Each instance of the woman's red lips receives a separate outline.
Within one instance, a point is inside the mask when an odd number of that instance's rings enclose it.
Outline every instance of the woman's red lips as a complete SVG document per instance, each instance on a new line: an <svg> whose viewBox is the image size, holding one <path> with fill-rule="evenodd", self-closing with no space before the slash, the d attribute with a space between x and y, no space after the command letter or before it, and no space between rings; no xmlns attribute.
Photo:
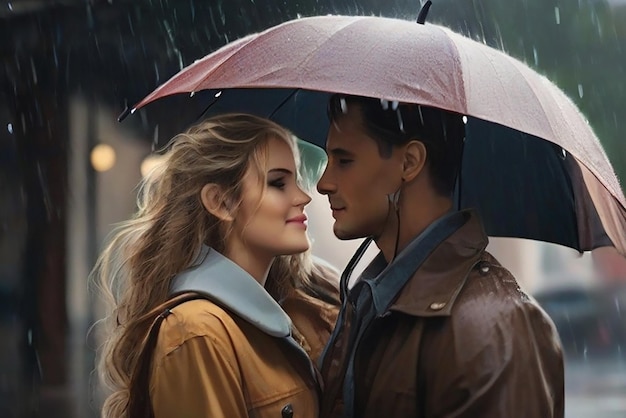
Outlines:
<svg viewBox="0 0 626 418"><path fill-rule="evenodd" d="M307 217L305 215L301 215L293 218L288 219L287 222L288 223L304 223L307 221Z"/></svg>

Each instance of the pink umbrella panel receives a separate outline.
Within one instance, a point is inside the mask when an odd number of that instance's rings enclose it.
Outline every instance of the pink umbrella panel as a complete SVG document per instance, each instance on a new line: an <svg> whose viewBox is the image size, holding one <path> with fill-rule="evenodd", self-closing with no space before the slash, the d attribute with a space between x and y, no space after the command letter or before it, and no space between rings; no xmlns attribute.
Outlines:
<svg viewBox="0 0 626 418"><path fill-rule="evenodd" d="M192 93L207 89L256 88L291 88L351 94L437 107L508 127L552 142L573 155L581 185L575 184L575 188L583 188L586 197L577 202L581 239L588 235L583 207L594 207L607 234L621 254L626 254L626 199L606 154L588 122L575 105L558 87L523 63L502 52L470 39L441 26L380 17L338 16L320 16L293 20L230 43L185 68L137 104L134 111L161 97L182 93Z"/></svg>

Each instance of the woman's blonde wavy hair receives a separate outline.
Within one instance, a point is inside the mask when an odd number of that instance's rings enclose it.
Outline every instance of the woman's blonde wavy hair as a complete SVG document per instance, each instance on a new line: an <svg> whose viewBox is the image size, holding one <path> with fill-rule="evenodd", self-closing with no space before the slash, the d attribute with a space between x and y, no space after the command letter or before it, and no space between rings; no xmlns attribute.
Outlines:
<svg viewBox="0 0 626 418"><path fill-rule="evenodd" d="M246 114L227 114L205 120L173 138L165 149L163 162L141 181L137 201L138 209L131 219L122 223L113 231L92 272L91 278L107 304L107 315L103 320L105 340L98 353L98 370L101 380L109 392L102 409L102 416L106 418L127 417L130 396L135 390L131 385L131 374L137 364L141 345L154 319L149 316L150 312L167 300L171 279L177 274L190 267L203 244L222 252L228 231L223 222L203 208L199 193L205 184L214 183L222 187L224 200L236 214L242 197L242 181L247 169L257 170L264 187L269 139L278 138L289 144L298 162L298 153L295 140L289 132L271 121ZM278 301L297 289L313 298L334 298L333 292L317 285L317 271L308 251L304 254L277 257L267 281L267 290Z"/></svg>

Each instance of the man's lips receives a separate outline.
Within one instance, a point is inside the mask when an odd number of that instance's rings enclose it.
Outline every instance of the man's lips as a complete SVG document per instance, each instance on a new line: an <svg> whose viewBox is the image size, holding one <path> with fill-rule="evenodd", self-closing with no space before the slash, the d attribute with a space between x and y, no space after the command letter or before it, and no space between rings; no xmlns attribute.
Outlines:
<svg viewBox="0 0 626 418"><path fill-rule="evenodd" d="M331 206L331 211L333 218L337 219L342 215L340 215L345 209L345 207L339 207Z"/></svg>

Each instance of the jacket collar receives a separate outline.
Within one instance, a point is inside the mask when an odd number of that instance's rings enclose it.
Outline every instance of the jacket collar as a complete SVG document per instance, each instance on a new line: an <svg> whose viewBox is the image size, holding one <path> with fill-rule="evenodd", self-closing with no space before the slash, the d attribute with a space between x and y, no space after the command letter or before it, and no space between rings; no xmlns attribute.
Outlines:
<svg viewBox="0 0 626 418"><path fill-rule="evenodd" d="M210 300L240 317L267 334L276 337L288 337L291 332L291 320L281 307L253 277L235 263L212 248L203 246L197 259L192 267L174 277L170 289L170 295L179 294L185 292L196 292L204 295Z"/></svg>
<svg viewBox="0 0 626 418"><path fill-rule="evenodd" d="M395 302L391 305L390 310L401 312L416 316L450 316L453 305L471 270L480 260L483 252L488 244L488 239L478 215L474 211L469 210L469 220L435 249L412 276L403 288Z"/></svg>

